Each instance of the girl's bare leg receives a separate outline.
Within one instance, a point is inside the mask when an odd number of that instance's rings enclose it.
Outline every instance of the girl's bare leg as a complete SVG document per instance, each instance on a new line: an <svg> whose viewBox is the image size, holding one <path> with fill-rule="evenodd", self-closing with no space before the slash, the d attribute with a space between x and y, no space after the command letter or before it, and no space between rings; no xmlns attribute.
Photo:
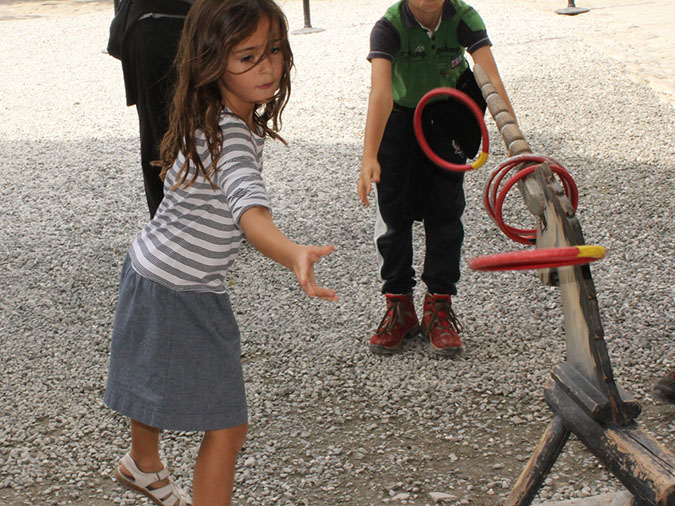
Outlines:
<svg viewBox="0 0 675 506"><path fill-rule="evenodd" d="M193 485L193 506L229 506L231 502L236 460L245 440L249 424L243 424L232 428L205 432L199 451L194 470Z"/></svg>
<svg viewBox="0 0 675 506"><path fill-rule="evenodd" d="M150 473L157 472L163 469L159 454L159 429L144 424L135 420L131 420L131 430L132 442L131 449L129 453L139 470L146 473ZM151 488L156 489L168 483L168 478L153 484ZM132 478L129 472L122 464L120 470L125 476Z"/></svg>

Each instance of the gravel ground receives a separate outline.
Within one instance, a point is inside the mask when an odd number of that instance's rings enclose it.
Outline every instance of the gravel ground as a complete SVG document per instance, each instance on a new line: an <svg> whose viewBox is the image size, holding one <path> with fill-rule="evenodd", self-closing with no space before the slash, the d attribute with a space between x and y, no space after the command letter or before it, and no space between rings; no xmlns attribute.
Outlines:
<svg viewBox="0 0 675 506"><path fill-rule="evenodd" d="M318 265L319 281L336 289L342 300L334 305L304 298L290 274L246 246L230 276L231 295L241 328L251 428L236 477L235 504L430 504L446 493L448 503L491 505L500 503L512 487L551 415L543 399L543 381L564 356L563 318L558 290L542 286L533 273L474 274L465 265L456 308L465 327L465 356L454 361L431 358L422 339L409 342L398 357L370 357L366 343L383 310L372 242L374 211L360 207L355 192L369 79L366 55L370 28L392 0L322 0L312 2L312 23L326 32L291 37L298 67L283 132L290 145L268 143L265 171L278 225L296 240L336 244L336 253ZM126 422L102 404L119 271L127 247L147 217L140 173L135 109L125 107L120 63L103 53L111 7L53 17L19 17L1 21L0 160L7 176L0 188L0 392L0 504L143 504L111 479L112 468L129 444ZM576 35L591 18L570 21L511 3L507 12L498 0L473 0L489 27L495 54L530 146L561 161L573 174L580 189L579 215L587 242L606 245L609 255L592 266L603 324L617 382L644 404L640 424L670 449L675 446L674 408L652 399L652 383L674 364L674 276L673 109L645 86L631 81L618 63L599 56ZM539 501L589 497L622 488L573 437L539 495ZM467 176L465 258L516 249L491 222L481 206L482 187L490 170L506 155L491 119L492 154L488 168ZM166 433L163 448L180 482L188 488L200 434ZM302 27L302 2L282 1L293 29ZM505 205L512 220L530 220L517 196ZM421 267L422 231L417 227L415 266Z"/></svg>

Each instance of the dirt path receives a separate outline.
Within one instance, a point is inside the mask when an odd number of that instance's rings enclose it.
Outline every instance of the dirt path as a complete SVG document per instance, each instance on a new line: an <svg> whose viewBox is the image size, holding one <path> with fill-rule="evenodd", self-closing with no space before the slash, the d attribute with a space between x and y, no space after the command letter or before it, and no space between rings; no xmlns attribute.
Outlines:
<svg viewBox="0 0 675 506"><path fill-rule="evenodd" d="M670 0L576 0L576 6L588 8L590 12L576 16L559 16L560 23L565 23L583 39L591 48L622 63L633 80L645 83L655 90L664 101L675 106L675 53L672 49L675 45L675 4ZM112 16L113 0L0 0L0 20L70 15L109 9ZM517 0L521 4L530 5L533 9L550 12L552 16L558 16L554 11L567 6L567 0Z"/></svg>
<svg viewBox="0 0 675 506"><path fill-rule="evenodd" d="M645 83L657 92L664 101L675 105L675 20L675 4L670 0L576 0L575 6L590 9L587 13L571 16L557 15L555 10L567 7L567 0L518 0L519 4L524 4L559 17L559 22L567 24L572 32L592 48L626 66L627 73L634 81Z"/></svg>
<svg viewBox="0 0 675 506"><path fill-rule="evenodd" d="M30 0L24 1L4 0L0 0L0 21L55 16L71 15L103 10L110 10L112 16L113 8L113 0Z"/></svg>

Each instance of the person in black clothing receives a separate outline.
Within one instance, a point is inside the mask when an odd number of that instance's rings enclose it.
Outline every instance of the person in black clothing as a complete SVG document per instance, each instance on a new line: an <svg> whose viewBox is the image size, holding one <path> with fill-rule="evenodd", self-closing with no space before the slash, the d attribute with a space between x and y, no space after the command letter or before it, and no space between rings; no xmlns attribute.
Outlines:
<svg viewBox="0 0 675 506"><path fill-rule="evenodd" d="M158 160L161 141L168 127L168 111L176 78L174 64L178 43L186 15L194 0L132 0L126 30L122 40L121 57L127 102L127 106L136 105L139 118L141 161L146 198L151 218L153 217L163 197L163 182L160 177L161 168L153 166L152 162Z"/></svg>

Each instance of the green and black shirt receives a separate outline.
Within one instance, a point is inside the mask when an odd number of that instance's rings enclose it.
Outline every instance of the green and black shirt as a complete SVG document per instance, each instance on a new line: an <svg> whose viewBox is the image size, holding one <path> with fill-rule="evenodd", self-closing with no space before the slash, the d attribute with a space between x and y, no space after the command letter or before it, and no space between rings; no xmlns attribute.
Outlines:
<svg viewBox="0 0 675 506"><path fill-rule="evenodd" d="M459 78L469 67L465 54L466 49L470 54L482 47L491 45L484 23L479 14L462 0L445 0L441 20L433 34L419 24L413 15L406 0L401 0L389 8L385 14L373 27L370 40L370 51L366 59L383 58L392 61L392 87L394 103L413 109L425 93L434 88L441 87L456 87Z"/></svg>

